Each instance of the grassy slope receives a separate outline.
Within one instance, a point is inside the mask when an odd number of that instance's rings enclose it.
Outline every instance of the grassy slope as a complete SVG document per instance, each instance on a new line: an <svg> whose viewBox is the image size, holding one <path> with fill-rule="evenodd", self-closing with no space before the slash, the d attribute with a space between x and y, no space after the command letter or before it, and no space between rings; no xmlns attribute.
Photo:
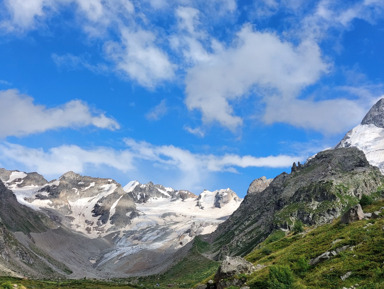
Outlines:
<svg viewBox="0 0 384 289"><path fill-rule="evenodd" d="M264 242L259 245L256 249L246 256L247 260L255 264L265 265L266 267L248 276L248 283L251 288L268 288L269 265L288 265L294 274L295 282L293 288L341 288L359 284L359 288L384 288L384 216L377 219L363 220L347 225L340 224L337 219L331 224L324 225L314 229L308 228L306 232L295 235L282 236L277 233L273 234ZM314 266L308 266L308 261L327 251L334 250L346 245L351 246L350 248L331 259L322 262ZM384 200L364 208L364 212L371 212L379 209L384 206ZM351 276L344 281L340 277L348 272L352 272Z"/></svg>

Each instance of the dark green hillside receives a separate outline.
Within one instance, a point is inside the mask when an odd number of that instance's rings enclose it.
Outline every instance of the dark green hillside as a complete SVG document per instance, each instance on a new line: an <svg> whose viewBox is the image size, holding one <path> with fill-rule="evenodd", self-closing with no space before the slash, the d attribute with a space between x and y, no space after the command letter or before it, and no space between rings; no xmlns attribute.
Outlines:
<svg viewBox="0 0 384 289"><path fill-rule="evenodd" d="M380 218L357 221L348 225L342 224L338 220L315 228L309 227L303 233L295 234L291 233L285 236L280 232L276 232L271 235L253 251L245 257L250 262L264 266L264 268L247 277L249 287L254 288L350 288L358 284L357 288L384 288L384 210L381 210ZM271 270L286 270L292 274L294 281L292 287L271 287ZM326 252L336 252L335 255L318 263L310 266L310 261ZM367 212L372 212L384 207L384 200L363 208Z"/></svg>

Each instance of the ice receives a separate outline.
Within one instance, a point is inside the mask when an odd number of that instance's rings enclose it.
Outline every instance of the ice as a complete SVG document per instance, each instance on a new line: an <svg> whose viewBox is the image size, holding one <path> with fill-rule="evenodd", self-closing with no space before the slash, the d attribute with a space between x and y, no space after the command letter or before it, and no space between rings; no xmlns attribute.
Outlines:
<svg viewBox="0 0 384 289"><path fill-rule="evenodd" d="M7 182L7 183L11 183L12 182L16 179L22 179L26 177L27 175L27 174L23 172L13 171L10 176Z"/></svg>

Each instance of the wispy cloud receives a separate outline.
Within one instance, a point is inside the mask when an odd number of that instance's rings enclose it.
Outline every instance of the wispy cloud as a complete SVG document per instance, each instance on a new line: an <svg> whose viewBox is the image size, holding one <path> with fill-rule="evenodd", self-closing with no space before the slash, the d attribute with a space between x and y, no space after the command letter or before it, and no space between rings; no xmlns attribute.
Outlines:
<svg viewBox="0 0 384 289"><path fill-rule="evenodd" d="M114 120L102 114L94 114L86 104L79 100L73 100L59 107L49 108L42 105L37 105L31 97L20 93L16 90L0 91L0 106L1 110L0 117L0 137L4 138L8 136L23 136L36 133L41 133L50 130L62 128L68 128L89 126L93 126L104 129L114 130L119 128L119 124Z"/></svg>
<svg viewBox="0 0 384 289"><path fill-rule="evenodd" d="M136 173L149 180L159 171L165 171L172 172L164 182L168 183L175 187L193 190L200 189L202 185L215 175L224 172L237 173L240 169L253 167L284 168L289 167L295 161L302 161L305 157L284 155L260 157L247 155L243 156L234 154L215 155L194 153L188 150L171 145L154 145L147 142L130 139L125 139L126 149L118 150L102 147L87 149L74 145L65 145L51 148L47 150L32 148L6 142L0 143L0 165L7 168L12 167L28 171L37 171L48 177L56 177L70 170L83 174L88 169L96 167L105 167L132 174Z"/></svg>
<svg viewBox="0 0 384 289"><path fill-rule="evenodd" d="M168 110L167 102L164 98L160 103L153 108L146 114L146 118L149 120L157 121L167 114Z"/></svg>

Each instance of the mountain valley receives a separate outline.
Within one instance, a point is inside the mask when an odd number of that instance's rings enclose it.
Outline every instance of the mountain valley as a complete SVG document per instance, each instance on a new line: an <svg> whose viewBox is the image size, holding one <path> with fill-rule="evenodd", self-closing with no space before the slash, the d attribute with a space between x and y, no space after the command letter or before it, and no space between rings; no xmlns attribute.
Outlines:
<svg viewBox="0 0 384 289"><path fill-rule="evenodd" d="M92 281L81 283L80 278L109 279L111 287L132 288L240 288L382 288L384 257L379 249L383 246L384 150L384 102L382 98L368 113L361 124L350 131L335 148L322 151L307 160L304 164L294 163L290 173L282 173L273 179L259 178L252 182L243 201L231 190L204 191L197 196L187 190L177 190L153 183L143 184L133 181L123 187L114 180L82 176L69 171L56 180L48 181L37 173L29 173L0 169L0 275L38 279L78 279L80 286L92 286ZM218 277L224 263L243 257L253 271L239 272L227 277ZM366 214L355 222L346 225L339 219L360 203ZM283 282L277 277L280 273L290 279Z"/></svg>

